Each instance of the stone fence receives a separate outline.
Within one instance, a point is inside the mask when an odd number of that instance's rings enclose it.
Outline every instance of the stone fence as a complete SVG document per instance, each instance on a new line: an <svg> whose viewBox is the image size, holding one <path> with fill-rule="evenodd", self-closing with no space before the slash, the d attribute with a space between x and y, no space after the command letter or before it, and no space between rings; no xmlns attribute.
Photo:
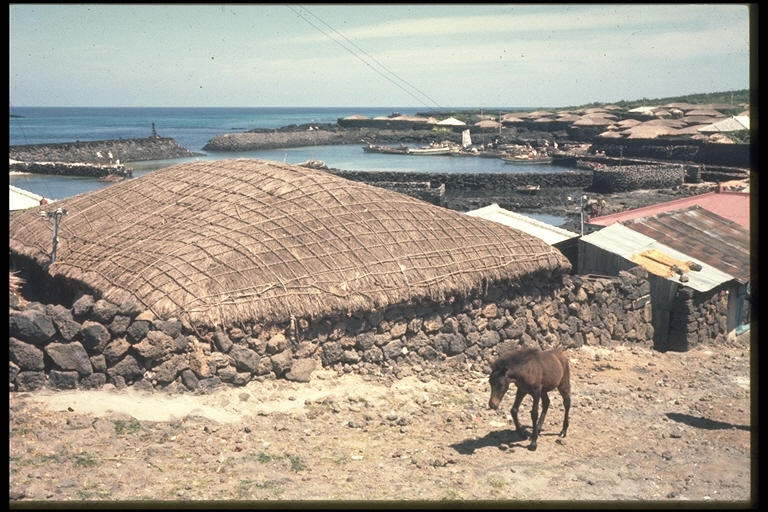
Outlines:
<svg viewBox="0 0 768 512"><path fill-rule="evenodd" d="M88 177L100 177L112 176L131 177L132 173L131 169L127 168L122 164L102 164L80 163L50 162L15 162L10 165L10 171L26 172L37 174Z"/></svg>
<svg viewBox="0 0 768 512"><path fill-rule="evenodd" d="M594 170L592 180L592 190L596 192L607 193L625 192L642 189L669 188L675 187L683 184L686 174L684 165L629 165L631 166L609 167Z"/></svg>
<svg viewBox="0 0 768 512"><path fill-rule="evenodd" d="M666 340L666 349L676 351L687 351L699 344L709 342L720 343L727 340L728 332L728 294L726 289L722 288L710 293L701 293L687 287L680 287L670 306L670 319L668 336Z"/></svg>
<svg viewBox="0 0 768 512"><path fill-rule="evenodd" d="M374 184L378 182L430 182L434 188L444 184L446 192L466 190L479 191L515 191L517 187L527 185L539 185L543 188L576 188L580 189L589 188L592 184L592 172L571 172L521 173L443 173L368 171L349 171L334 169L328 171L346 179Z"/></svg>
<svg viewBox="0 0 768 512"><path fill-rule="evenodd" d="M528 276L522 285L497 284L476 295L438 303L424 302L320 320L296 319L287 325L250 325L203 331L177 319L160 320L130 302L118 306L83 294L69 307L34 302L23 304L12 294L9 322L10 391L28 391L46 386L55 389L98 388L109 382L119 388L131 385L144 390L163 389L173 392L190 391L205 392L222 383L241 386L250 381L281 378L305 383L318 365L342 372L389 374L400 377L432 370L473 369L488 373L489 363L499 354L520 346L571 348L585 344L609 346L622 343L637 343L650 348L653 344L648 274L638 267L615 278L600 277L564 276L553 279L540 275Z"/></svg>

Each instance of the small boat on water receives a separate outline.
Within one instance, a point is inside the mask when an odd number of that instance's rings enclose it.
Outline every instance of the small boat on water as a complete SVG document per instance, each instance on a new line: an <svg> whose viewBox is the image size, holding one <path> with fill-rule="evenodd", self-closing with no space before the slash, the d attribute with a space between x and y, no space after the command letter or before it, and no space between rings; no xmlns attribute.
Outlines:
<svg viewBox="0 0 768 512"><path fill-rule="evenodd" d="M398 147L382 146L370 144L363 147L364 152L369 153L397 154L409 154L410 148L402 144Z"/></svg>
<svg viewBox="0 0 768 512"><path fill-rule="evenodd" d="M416 155L450 155L455 149L449 146L443 146L435 145L419 148L414 148L410 149L409 154Z"/></svg>
<svg viewBox="0 0 768 512"><path fill-rule="evenodd" d="M520 186L516 187L516 191L523 194L530 195L535 195L540 189L540 185L523 185L525 186Z"/></svg>
<svg viewBox="0 0 768 512"><path fill-rule="evenodd" d="M502 157L502 159L505 163L516 164L530 165L531 164L551 164L555 160L551 157L543 157L539 156L535 157L530 157L527 155L517 155L519 156L506 157Z"/></svg>
<svg viewBox="0 0 768 512"><path fill-rule="evenodd" d="M382 146L378 146L373 144L369 144L367 145L362 148L364 152L369 153L381 153Z"/></svg>
<svg viewBox="0 0 768 512"><path fill-rule="evenodd" d="M380 152L384 154L410 154L410 148L402 144L398 147L382 146L380 148Z"/></svg>

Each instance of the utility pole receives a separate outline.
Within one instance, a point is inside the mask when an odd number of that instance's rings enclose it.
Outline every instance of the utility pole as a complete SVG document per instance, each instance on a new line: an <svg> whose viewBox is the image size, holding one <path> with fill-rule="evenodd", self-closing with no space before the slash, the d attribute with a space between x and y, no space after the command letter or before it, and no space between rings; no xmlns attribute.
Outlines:
<svg viewBox="0 0 768 512"><path fill-rule="evenodd" d="M68 211L66 209L58 208L57 210L48 212L41 212L41 216L46 216L53 219L53 233L51 259L51 263L55 263L58 243L59 241L58 237L58 233L59 225L61 221L61 217L68 214Z"/></svg>

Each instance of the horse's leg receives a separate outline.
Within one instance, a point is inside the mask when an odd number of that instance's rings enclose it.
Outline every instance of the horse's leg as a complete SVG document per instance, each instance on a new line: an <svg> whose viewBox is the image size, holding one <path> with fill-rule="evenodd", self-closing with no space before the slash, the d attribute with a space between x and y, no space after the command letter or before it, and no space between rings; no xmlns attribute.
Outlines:
<svg viewBox="0 0 768 512"><path fill-rule="evenodd" d="M562 429L559 435L561 437L566 437L567 431L569 424L569 412L571 401L570 393L560 391L562 396L565 410L563 425Z"/></svg>
<svg viewBox="0 0 768 512"><path fill-rule="evenodd" d="M538 410L541 394L541 390L535 390L532 394L533 400L533 404L531 412L532 425L533 431L530 446L529 444L528 450L535 451L537 447L537 443L538 431L537 425L538 421Z"/></svg>
<svg viewBox="0 0 768 512"><path fill-rule="evenodd" d="M519 408L522 401L527 394L518 387L516 394L514 402L510 412L512 416L515 426L517 434L523 439L527 439L527 435L522 428L519 422L518 415Z"/></svg>
<svg viewBox="0 0 768 512"><path fill-rule="evenodd" d="M546 415L550 404L550 400L546 392L541 395L542 406L542 410L541 415L538 420L538 424L535 425L536 431L536 439L540 433L545 420Z"/></svg>

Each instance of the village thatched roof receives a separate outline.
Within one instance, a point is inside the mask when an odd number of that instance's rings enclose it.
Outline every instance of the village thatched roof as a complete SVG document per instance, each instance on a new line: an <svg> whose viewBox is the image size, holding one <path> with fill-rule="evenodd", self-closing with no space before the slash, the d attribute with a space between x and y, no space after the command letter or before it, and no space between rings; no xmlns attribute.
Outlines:
<svg viewBox="0 0 768 512"><path fill-rule="evenodd" d="M606 126L614 124L616 120L603 117L591 117L586 115L581 117L577 121L573 122L573 126Z"/></svg>
<svg viewBox="0 0 768 512"><path fill-rule="evenodd" d="M33 259L52 276L61 276L118 305L131 300L154 312L158 318L186 318L195 325L234 325L249 322L271 324L294 318L313 318L385 308L398 304L468 295L498 281L517 282L534 274L549 276L566 273L571 266L560 252L530 235L384 189L343 179L328 172L255 159L239 159L195 162L173 166L96 191L56 202L56 206L69 211L59 226L56 263L49 264L52 238L52 221L41 215L39 206L10 219L10 253Z"/></svg>
<svg viewBox="0 0 768 512"><path fill-rule="evenodd" d="M501 126L501 123L491 120L484 120L474 123L474 126L481 128L497 128Z"/></svg>
<svg viewBox="0 0 768 512"><path fill-rule="evenodd" d="M663 136L680 135L677 129L662 125L651 125L644 123L620 132L629 139L651 139Z"/></svg>

